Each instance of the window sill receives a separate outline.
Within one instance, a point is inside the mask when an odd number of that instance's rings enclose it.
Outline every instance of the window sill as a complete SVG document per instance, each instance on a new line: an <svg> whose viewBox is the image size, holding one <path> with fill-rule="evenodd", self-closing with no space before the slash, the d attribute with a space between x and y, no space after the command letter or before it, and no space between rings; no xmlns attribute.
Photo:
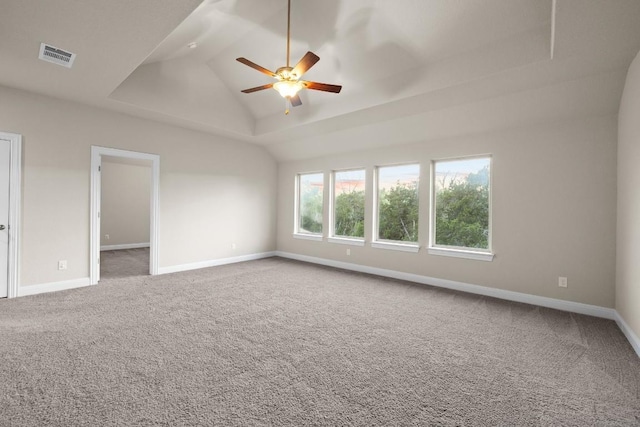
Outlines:
<svg viewBox="0 0 640 427"><path fill-rule="evenodd" d="M317 241L321 241L323 240L323 236L322 235L314 234L309 234L295 233L294 232L293 237L297 239L308 240Z"/></svg>
<svg viewBox="0 0 640 427"><path fill-rule="evenodd" d="M428 253L431 255L445 256L476 260L489 262L493 261L495 254L487 252L482 252L467 250L456 249L428 247Z"/></svg>
<svg viewBox="0 0 640 427"><path fill-rule="evenodd" d="M364 246L365 242L364 239L358 239L342 237L328 237L328 242L332 243L348 245L359 246Z"/></svg>
<svg viewBox="0 0 640 427"><path fill-rule="evenodd" d="M395 243L389 242L385 242L377 241L370 244L372 248L384 249L400 251L416 253L419 252L420 247L416 244Z"/></svg>

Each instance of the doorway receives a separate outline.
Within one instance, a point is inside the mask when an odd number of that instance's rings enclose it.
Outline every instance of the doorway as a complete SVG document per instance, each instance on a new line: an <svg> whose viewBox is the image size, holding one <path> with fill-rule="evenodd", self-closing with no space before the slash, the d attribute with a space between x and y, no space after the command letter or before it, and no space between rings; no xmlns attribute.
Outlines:
<svg viewBox="0 0 640 427"><path fill-rule="evenodd" d="M21 135L8 133L0 132L0 298L12 298L18 296L18 275L19 271L18 266L20 218L21 160Z"/></svg>
<svg viewBox="0 0 640 427"><path fill-rule="evenodd" d="M91 284L97 284L100 279L101 248L114 249L134 249L134 246L143 246L139 242L128 244L110 245L111 241L106 239L107 236L102 234L102 212L103 186L102 182L103 162L114 164L145 165L150 167L151 180L148 195L149 199L148 234L148 272L152 275L158 274L158 215L159 171L159 155L102 147L92 146L91 187L91 251L90 270Z"/></svg>
<svg viewBox="0 0 640 427"><path fill-rule="evenodd" d="M145 275L149 275L150 255L150 217L151 161L118 157L102 156L101 171L100 252L100 279L118 278Z"/></svg>

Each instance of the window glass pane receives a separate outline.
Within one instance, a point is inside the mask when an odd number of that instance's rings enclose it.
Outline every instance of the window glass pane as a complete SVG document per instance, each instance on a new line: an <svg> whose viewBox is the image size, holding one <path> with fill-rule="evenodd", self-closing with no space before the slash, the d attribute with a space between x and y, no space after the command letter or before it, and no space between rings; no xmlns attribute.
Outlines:
<svg viewBox="0 0 640 427"><path fill-rule="evenodd" d="M379 167L377 176L378 182L378 239L408 242L417 242L418 238L418 185L420 169L419 165L408 165L384 167Z"/></svg>
<svg viewBox="0 0 640 427"><path fill-rule="evenodd" d="M435 162L435 214L434 239L435 245L480 249L489 249L489 196L490 174L490 158L486 157Z"/></svg>
<svg viewBox="0 0 640 427"><path fill-rule="evenodd" d="M316 174L303 174L299 175L299 216L298 231L302 233L313 233L322 234L323 206L323 193L324 177L322 173Z"/></svg>
<svg viewBox="0 0 640 427"><path fill-rule="evenodd" d="M352 170L335 172L334 177L334 236L364 238L364 219L365 197L365 170Z"/></svg>

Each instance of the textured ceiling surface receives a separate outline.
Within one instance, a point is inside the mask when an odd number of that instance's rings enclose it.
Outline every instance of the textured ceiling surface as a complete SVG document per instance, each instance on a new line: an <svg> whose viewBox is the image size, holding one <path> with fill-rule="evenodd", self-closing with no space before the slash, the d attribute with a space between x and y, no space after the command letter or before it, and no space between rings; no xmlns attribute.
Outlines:
<svg viewBox="0 0 640 427"><path fill-rule="evenodd" d="M293 66L309 49L322 58L304 77L309 80L343 85L340 95L303 89L301 96L303 104L284 116L284 100L272 89L245 95L240 90L273 82L271 78L234 60L242 56L273 71L286 64L287 0L52 0L46 1L0 0L0 84L102 107L267 146L278 159L300 158L375 146L440 138L551 119L583 115L614 114L617 110L626 68L640 48L640 0L561 0L291 0L291 62ZM65 69L36 59L42 41L78 54L73 69Z"/></svg>

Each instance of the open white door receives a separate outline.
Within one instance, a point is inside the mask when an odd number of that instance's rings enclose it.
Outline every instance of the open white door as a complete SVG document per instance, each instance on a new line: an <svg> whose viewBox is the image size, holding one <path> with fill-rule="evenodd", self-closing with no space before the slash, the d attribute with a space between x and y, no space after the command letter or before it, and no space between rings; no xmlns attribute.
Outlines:
<svg viewBox="0 0 640 427"><path fill-rule="evenodd" d="M18 255L20 208L20 178L21 156L21 135L0 132L0 298L11 297L18 297Z"/></svg>
<svg viewBox="0 0 640 427"><path fill-rule="evenodd" d="M0 139L0 298L6 298L8 295L8 285L9 281L8 274L9 234L9 201L10 179L10 161L11 149L9 141Z"/></svg>

